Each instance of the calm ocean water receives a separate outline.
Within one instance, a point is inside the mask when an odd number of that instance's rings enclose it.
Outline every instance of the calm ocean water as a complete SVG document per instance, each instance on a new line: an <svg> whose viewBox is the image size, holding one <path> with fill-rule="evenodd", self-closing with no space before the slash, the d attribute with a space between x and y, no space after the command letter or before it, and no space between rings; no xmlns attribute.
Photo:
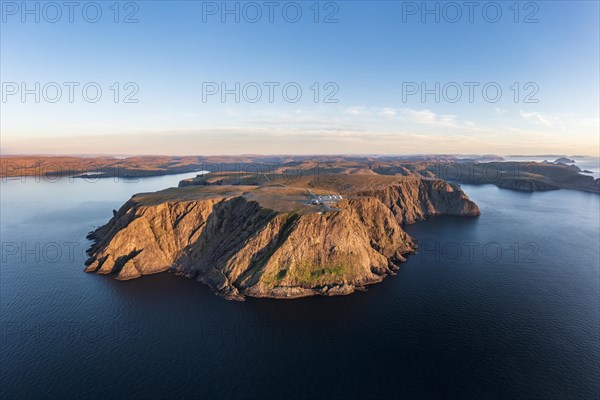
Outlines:
<svg viewBox="0 0 600 400"><path fill-rule="evenodd" d="M499 189L493 186L462 186L469 196L479 204L483 214L478 218L435 218L406 228L421 247L394 276L362 293L344 297L287 300L250 299L245 302L229 302L212 294L204 285L166 273L125 282L82 272L88 231L106 222L115 210L134 193L175 186L185 175L141 179L137 183L76 181L42 182L13 180L1 184L1 225L0 314L1 318L0 393L1 399L72 398L357 398L597 399L600 395L599 281L600 195L566 190L531 194Z"/></svg>

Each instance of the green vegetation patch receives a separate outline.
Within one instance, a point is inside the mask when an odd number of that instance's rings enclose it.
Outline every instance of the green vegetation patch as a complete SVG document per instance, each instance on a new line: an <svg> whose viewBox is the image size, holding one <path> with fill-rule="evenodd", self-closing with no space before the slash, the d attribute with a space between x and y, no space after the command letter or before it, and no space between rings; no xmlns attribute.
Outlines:
<svg viewBox="0 0 600 400"><path fill-rule="evenodd" d="M300 284L314 285L332 282L339 282L347 279L352 270L349 264L340 261L332 264L320 265L316 265L307 261L303 261L295 266L288 274L290 278Z"/></svg>

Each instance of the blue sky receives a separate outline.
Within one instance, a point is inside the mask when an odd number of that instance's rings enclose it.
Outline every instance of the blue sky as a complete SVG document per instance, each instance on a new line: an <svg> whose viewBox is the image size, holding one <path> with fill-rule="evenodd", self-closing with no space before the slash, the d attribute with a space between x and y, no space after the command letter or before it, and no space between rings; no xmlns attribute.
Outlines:
<svg viewBox="0 0 600 400"><path fill-rule="evenodd" d="M95 24L85 20L82 9L89 2L80 2L69 23L68 9L61 7L62 17L55 23L48 22L57 14L50 4L39 2L39 23L33 14L23 14L22 2L2 2L0 64L2 87L1 144L3 153L215 154L272 153L474 153L521 154L544 153L597 155L599 150L599 7L596 1L556 1L518 2L518 16L513 2L474 2L473 23L463 2L424 2L358 1L318 2L319 22L315 22L315 1L274 2L273 24L264 2L226 2L229 8L239 7L239 23L231 13L222 21L223 2L177 1L120 2L116 24L113 1L99 2L102 15ZM223 102L219 93L203 98L203 87L211 82L231 88L254 82L263 90L261 100L255 103L228 94ZM80 87L93 81L103 92L96 104L84 100ZM289 82L303 90L298 102L286 101L280 89ZM48 102L54 89L43 95L43 86L51 82L60 84L63 96L55 103ZM36 104L34 94L21 98L22 83L31 90L39 81L41 100ZM439 102L433 93L421 98L421 87L432 89L439 83ZM68 101L66 82L77 82L72 103ZM136 103L124 103L125 95L137 88ZM424 6L433 11L438 3L439 12L422 20ZM245 21L254 17L254 4L263 12L257 23ZM275 82L273 102L269 102L267 82ZM469 101L467 81L473 85L473 102ZM131 12L138 23L122 23ZM119 88L118 103L114 103L114 82ZM87 7L89 21L95 17L95 8ZM497 86L503 91L497 102L493 102ZM292 23L298 8L303 12L298 22ZM409 96L405 90L417 87L420 92ZM487 83L491 96L484 97L482 89ZM333 102L325 102L325 96L334 92ZM457 85L463 96L455 103ZM458 5L462 14L459 18L452 5ZM338 22L323 23L327 15ZM502 13L493 24L497 8ZM248 97L255 96L250 84ZM315 87L320 91L315 104ZM36 2L26 3L33 10Z"/></svg>

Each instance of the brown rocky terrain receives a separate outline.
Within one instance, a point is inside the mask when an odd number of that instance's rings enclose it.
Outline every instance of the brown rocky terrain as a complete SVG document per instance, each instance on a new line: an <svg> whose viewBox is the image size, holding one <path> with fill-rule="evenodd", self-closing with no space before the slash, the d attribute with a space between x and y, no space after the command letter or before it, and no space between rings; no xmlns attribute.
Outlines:
<svg viewBox="0 0 600 400"><path fill-rule="evenodd" d="M423 163L406 165L405 168L413 168L412 172L424 176L436 177L445 180L468 184L493 184L502 188L528 192L565 189L572 189L600 193L600 179L595 179L591 176L583 175L578 167L561 164L530 162L496 162L480 163L466 162L464 163Z"/></svg>
<svg viewBox="0 0 600 400"><path fill-rule="evenodd" d="M246 296L280 298L348 294L380 281L395 270L416 247L402 226L436 215L478 216L480 210L462 191L459 186L441 180L365 174L330 174L326 176L300 175L285 178L285 183L278 183L267 177L240 175L221 175L216 181L208 174L206 179L183 183L180 187L134 196L117 211L109 222L88 235L95 242L89 251L86 271L114 275L118 279L125 280L168 270L206 284L214 291L230 299L242 299ZM311 204L315 195L343 194L343 199L331 204Z"/></svg>
<svg viewBox="0 0 600 400"><path fill-rule="evenodd" d="M489 155L470 158L461 158L451 155L387 156L330 155L312 156L286 155L275 156L253 155L225 156L141 156L119 157L104 156L88 157L66 156L12 156L2 155L0 159L0 176L3 180L31 176L37 178L46 177L51 181L61 177L131 179L145 177L207 170L212 172L210 184L223 183L231 179L221 179L222 174L252 175L257 182L264 183L263 175L288 175L293 170L323 174L414 176L428 178L435 178L467 184L493 184L499 187L522 191L537 191L563 189L573 189L600 193L600 180L586 175L575 165L568 165L560 161L574 161L562 157L553 162L502 162L499 157ZM181 184L195 184L192 180Z"/></svg>

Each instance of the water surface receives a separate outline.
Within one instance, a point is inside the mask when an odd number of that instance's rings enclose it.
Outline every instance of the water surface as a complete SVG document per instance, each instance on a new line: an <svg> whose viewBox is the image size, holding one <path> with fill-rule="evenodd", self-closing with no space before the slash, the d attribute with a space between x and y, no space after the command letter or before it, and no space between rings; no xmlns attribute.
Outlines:
<svg viewBox="0 0 600 400"><path fill-rule="evenodd" d="M165 188L195 174L140 179L137 183L116 182L110 179L91 183L83 180L51 182L9 181L1 184L2 265L0 271L1 342L0 367L0 398L210 398L356 398L494 398L593 399L599 397L599 198L596 194L564 190L529 194L500 189L490 185L462 187L482 210L481 218L435 218L406 228L421 247L394 276L362 293L342 297L289 300L250 299L245 302L227 302L196 282L166 273L126 282L82 272L87 232L106 222L133 193Z"/></svg>

